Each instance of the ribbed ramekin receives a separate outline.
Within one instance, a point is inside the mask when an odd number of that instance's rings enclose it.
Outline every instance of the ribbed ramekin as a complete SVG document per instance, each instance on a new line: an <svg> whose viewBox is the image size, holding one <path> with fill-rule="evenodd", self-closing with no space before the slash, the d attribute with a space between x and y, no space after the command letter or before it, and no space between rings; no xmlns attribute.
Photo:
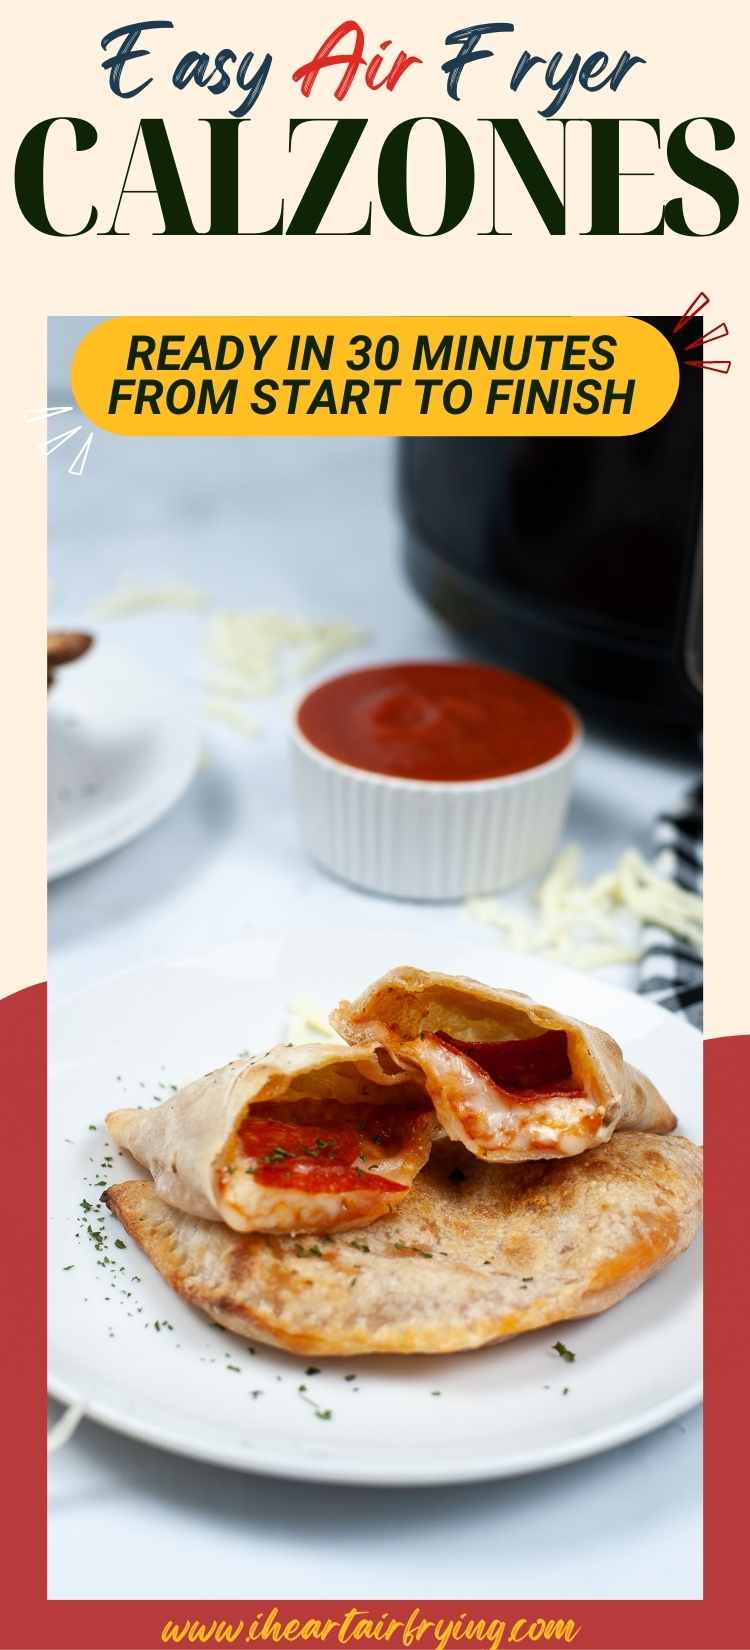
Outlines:
<svg viewBox="0 0 750 1650"><path fill-rule="evenodd" d="M384 775L347 765L317 749L301 731L296 711L292 723L292 748L295 785L302 839L311 856L334 874L369 891L398 897L431 900L459 898L507 889L542 868L552 856L559 841L570 796L575 761L582 740L579 722L563 752L544 763L514 775L469 782L420 781Z"/></svg>

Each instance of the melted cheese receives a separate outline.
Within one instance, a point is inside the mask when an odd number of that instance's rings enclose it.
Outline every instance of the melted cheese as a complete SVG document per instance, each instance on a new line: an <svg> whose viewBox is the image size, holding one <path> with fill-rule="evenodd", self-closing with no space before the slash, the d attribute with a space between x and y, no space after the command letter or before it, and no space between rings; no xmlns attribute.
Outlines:
<svg viewBox="0 0 750 1650"><path fill-rule="evenodd" d="M321 1192L300 1192L290 1187L276 1188L258 1184L251 1175L241 1171L225 1178L222 1199L226 1215L229 1210L240 1220L240 1229L247 1231L294 1233L327 1232L341 1227L352 1228L364 1224L396 1207L402 1195L395 1191L387 1196L382 1190L369 1190L364 1183L361 1190L343 1193ZM236 1220L228 1222L236 1226Z"/></svg>
<svg viewBox="0 0 750 1650"><path fill-rule="evenodd" d="M494 1083L460 1053L431 1038L421 1038L403 1045L402 1053L420 1065L432 1086L434 1104L447 1133L454 1139L467 1139L488 1153L523 1155L572 1155L580 1152L582 1135L589 1147L605 1141L611 1131L605 1123L605 1107L592 1097L580 1096L541 1097L523 1102L507 1101Z"/></svg>

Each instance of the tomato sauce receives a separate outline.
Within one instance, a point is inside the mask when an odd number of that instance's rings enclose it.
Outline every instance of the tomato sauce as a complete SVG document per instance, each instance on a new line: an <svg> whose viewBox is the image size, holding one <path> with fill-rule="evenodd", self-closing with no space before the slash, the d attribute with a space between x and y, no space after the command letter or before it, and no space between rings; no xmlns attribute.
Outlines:
<svg viewBox="0 0 750 1650"><path fill-rule="evenodd" d="M390 1155L407 1149L418 1117L432 1110L430 1101L426 1099L422 1103L385 1105L361 1108L366 1115L360 1130L373 1144Z"/></svg>
<svg viewBox="0 0 750 1650"><path fill-rule="evenodd" d="M443 1033L433 1034L439 1043L458 1052L485 1073L510 1101L526 1102L561 1093L582 1098L583 1090L575 1085L567 1047L567 1033L562 1030L550 1030L528 1039L487 1042L462 1041Z"/></svg>
<svg viewBox="0 0 750 1650"><path fill-rule="evenodd" d="M298 726L304 737L325 754L353 767L390 776L436 782L467 782L515 774L540 765L561 754L579 732L575 714L560 698L537 682L498 668L470 663L405 662L347 672L319 685L306 696L298 711Z"/></svg>

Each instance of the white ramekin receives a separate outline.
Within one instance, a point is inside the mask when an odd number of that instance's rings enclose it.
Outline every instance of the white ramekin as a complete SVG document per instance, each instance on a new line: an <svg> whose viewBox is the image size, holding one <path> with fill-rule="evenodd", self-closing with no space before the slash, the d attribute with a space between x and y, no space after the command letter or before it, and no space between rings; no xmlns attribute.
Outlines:
<svg viewBox="0 0 750 1650"><path fill-rule="evenodd" d="M404 779L355 768L323 753L302 734L296 710L292 722L293 767L300 825L305 846L314 859L344 880L379 894L415 899L451 899L500 891L524 880L549 862L559 841L569 800L576 757L582 741L579 721L565 750L547 762L514 775L469 782L444 782Z"/></svg>

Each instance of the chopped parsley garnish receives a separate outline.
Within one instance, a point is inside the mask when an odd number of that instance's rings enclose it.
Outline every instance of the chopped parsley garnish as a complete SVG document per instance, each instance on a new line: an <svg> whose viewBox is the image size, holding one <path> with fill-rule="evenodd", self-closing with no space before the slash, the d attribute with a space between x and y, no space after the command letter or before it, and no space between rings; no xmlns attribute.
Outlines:
<svg viewBox="0 0 750 1650"><path fill-rule="evenodd" d="M126 1245L124 1241L117 1237L114 1241L115 1247L122 1250L126 1249Z"/></svg>
<svg viewBox="0 0 750 1650"><path fill-rule="evenodd" d="M331 1409L320 1409L313 1400L306 1396L303 1388L299 1386L298 1391L302 1397L302 1401L309 1405L312 1409L316 1418L325 1421L331 1420L333 1413Z"/></svg>
<svg viewBox="0 0 750 1650"><path fill-rule="evenodd" d="M351 1241L350 1246L363 1253L370 1253L369 1245L365 1242L356 1239Z"/></svg>
<svg viewBox="0 0 750 1650"><path fill-rule="evenodd" d="M575 1361L575 1354L560 1341L554 1343L553 1350L568 1363Z"/></svg>
<svg viewBox="0 0 750 1650"><path fill-rule="evenodd" d="M311 1366L306 1369L305 1374L309 1377L317 1375L320 1373L320 1369L315 1366Z"/></svg>
<svg viewBox="0 0 750 1650"><path fill-rule="evenodd" d="M336 1142L332 1140L327 1140L323 1138L317 1138L313 1146L308 1146L305 1150L304 1155L317 1156L323 1153L336 1151Z"/></svg>
<svg viewBox="0 0 750 1650"><path fill-rule="evenodd" d="M318 1137L312 1145L302 1145L290 1151L279 1144L273 1146L270 1151L258 1160L259 1165L271 1165L290 1159L310 1158L314 1159L323 1156L335 1156L337 1145L336 1140Z"/></svg>

